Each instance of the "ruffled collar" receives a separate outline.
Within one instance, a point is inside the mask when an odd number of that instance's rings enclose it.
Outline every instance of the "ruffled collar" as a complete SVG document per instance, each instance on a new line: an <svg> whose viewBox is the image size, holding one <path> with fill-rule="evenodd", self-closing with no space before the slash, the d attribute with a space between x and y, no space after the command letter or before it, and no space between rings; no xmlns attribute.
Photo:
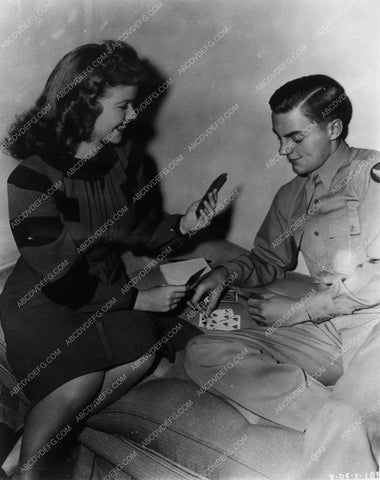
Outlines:
<svg viewBox="0 0 380 480"><path fill-rule="evenodd" d="M113 145L107 144L97 151L95 155L87 160L78 158L74 156L61 156L58 154L49 154L43 156L44 161L57 170L63 173L65 177L81 180L94 181L101 179L110 171L118 160L118 157Z"/></svg>

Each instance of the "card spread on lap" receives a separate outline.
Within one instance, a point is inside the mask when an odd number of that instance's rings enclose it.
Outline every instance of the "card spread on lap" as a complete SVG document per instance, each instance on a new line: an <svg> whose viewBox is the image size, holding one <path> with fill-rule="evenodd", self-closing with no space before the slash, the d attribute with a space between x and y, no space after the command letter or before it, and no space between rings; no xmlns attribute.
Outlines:
<svg viewBox="0 0 380 480"><path fill-rule="evenodd" d="M227 331L234 330L239 330L241 323L241 316L234 314L233 309L218 309L213 311L210 315L201 312L199 316L199 327L205 328L211 330L223 330Z"/></svg>

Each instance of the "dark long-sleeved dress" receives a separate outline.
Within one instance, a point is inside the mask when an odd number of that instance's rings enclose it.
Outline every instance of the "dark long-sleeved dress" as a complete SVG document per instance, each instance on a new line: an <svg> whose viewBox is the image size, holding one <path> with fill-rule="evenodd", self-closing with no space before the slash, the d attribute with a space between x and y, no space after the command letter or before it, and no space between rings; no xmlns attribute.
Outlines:
<svg viewBox="0 0 380 480"><path fill-rule="evenodd" d="M77 158L58 159L54 156L31 156L18 165L8 178L9 214L13 234L21 255L5 286L0 302L1 318L7 345L7 357L27 396L35 403L63 383L87 373L111 368L140 358L161 338L165 330L164 323L151 313L132 310L138 292L133 288L121 288L128 282L119 253L123 249L141 248L151 252L159 252L170 246L174 249L183 243L184 239L176 227L179 217L158 212L148 200L148 195L136 201L136 194L146 183L144 169L128 144L122 147L106 146L72 175L69 168L79 165Z"/></svg>

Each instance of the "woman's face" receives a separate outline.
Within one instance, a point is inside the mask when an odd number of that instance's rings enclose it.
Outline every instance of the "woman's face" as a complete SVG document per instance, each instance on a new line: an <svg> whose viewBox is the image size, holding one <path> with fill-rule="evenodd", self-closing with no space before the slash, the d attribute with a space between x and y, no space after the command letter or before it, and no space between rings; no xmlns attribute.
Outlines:
<svg viewBox="0 0 380 480"><path fill-rule="evenodd" d="M109 87L105 92L104 96L97 101L103 106L103 111L97 118L94 125L91 141L100 142L107 139L110 143L117 144L122 140L123 130L125 130L127 123L136 117L132 104L136 96L137 90L137 86L118 86L114 87Z"/></svg>
<svg viewBox="0 0 380 480"><path fill-rule="evenodd" d="M299 108L295 108L288 112L276 114L272 112L272 120L273 130L280 142L280 147L279 151L280 155L285 155L292 166L293 171L300 176L305 176L317 169L324 164L336 147L332 139L330 132L330 126L328 123L324 124L317 124L303 114Z"/></svg>

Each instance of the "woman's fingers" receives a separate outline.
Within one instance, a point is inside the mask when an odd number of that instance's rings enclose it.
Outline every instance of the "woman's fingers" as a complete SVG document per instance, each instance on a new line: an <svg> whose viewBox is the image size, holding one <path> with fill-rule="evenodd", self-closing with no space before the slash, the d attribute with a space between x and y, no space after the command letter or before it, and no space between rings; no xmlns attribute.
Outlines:
<svg viewBox="0 0 380 480"><path fill-rule="evenodd" d="M186 294L188 292L174 292L175 293L172 293L171 297L174 301L174 299L179 299L183 298Z"/></svg>
<svg viewBox="0 0 380 480"><path fill-rule="evenodd" d="M206 200L206 201L203 202L203 206L202 210L204 210L207 216L210 217L214 216L215 212L215 202L210 202ZM214 207L213 205L214 203Z"/></svg>
<svg viewBox="0 0 380 480"><path fill-rule="evenodd" d="M189 286L187 285L171 285L167 287L171 294L172 293L185 293L189 290Z"/></svg>
<svg viewBox="0 0 380 480"><path fill-rule="evenodd" d="M180 303L180 299L175 299L171 302L170 306L172 309L176 308L179 304Z"/></svg>
<svg viewBox="0 0 380 480"><path fill-rule="evenodd" d="M215 189L213 192L209 193L208 197L208 201L212 209L215 209L217 204L217 192Z"/></svg>

